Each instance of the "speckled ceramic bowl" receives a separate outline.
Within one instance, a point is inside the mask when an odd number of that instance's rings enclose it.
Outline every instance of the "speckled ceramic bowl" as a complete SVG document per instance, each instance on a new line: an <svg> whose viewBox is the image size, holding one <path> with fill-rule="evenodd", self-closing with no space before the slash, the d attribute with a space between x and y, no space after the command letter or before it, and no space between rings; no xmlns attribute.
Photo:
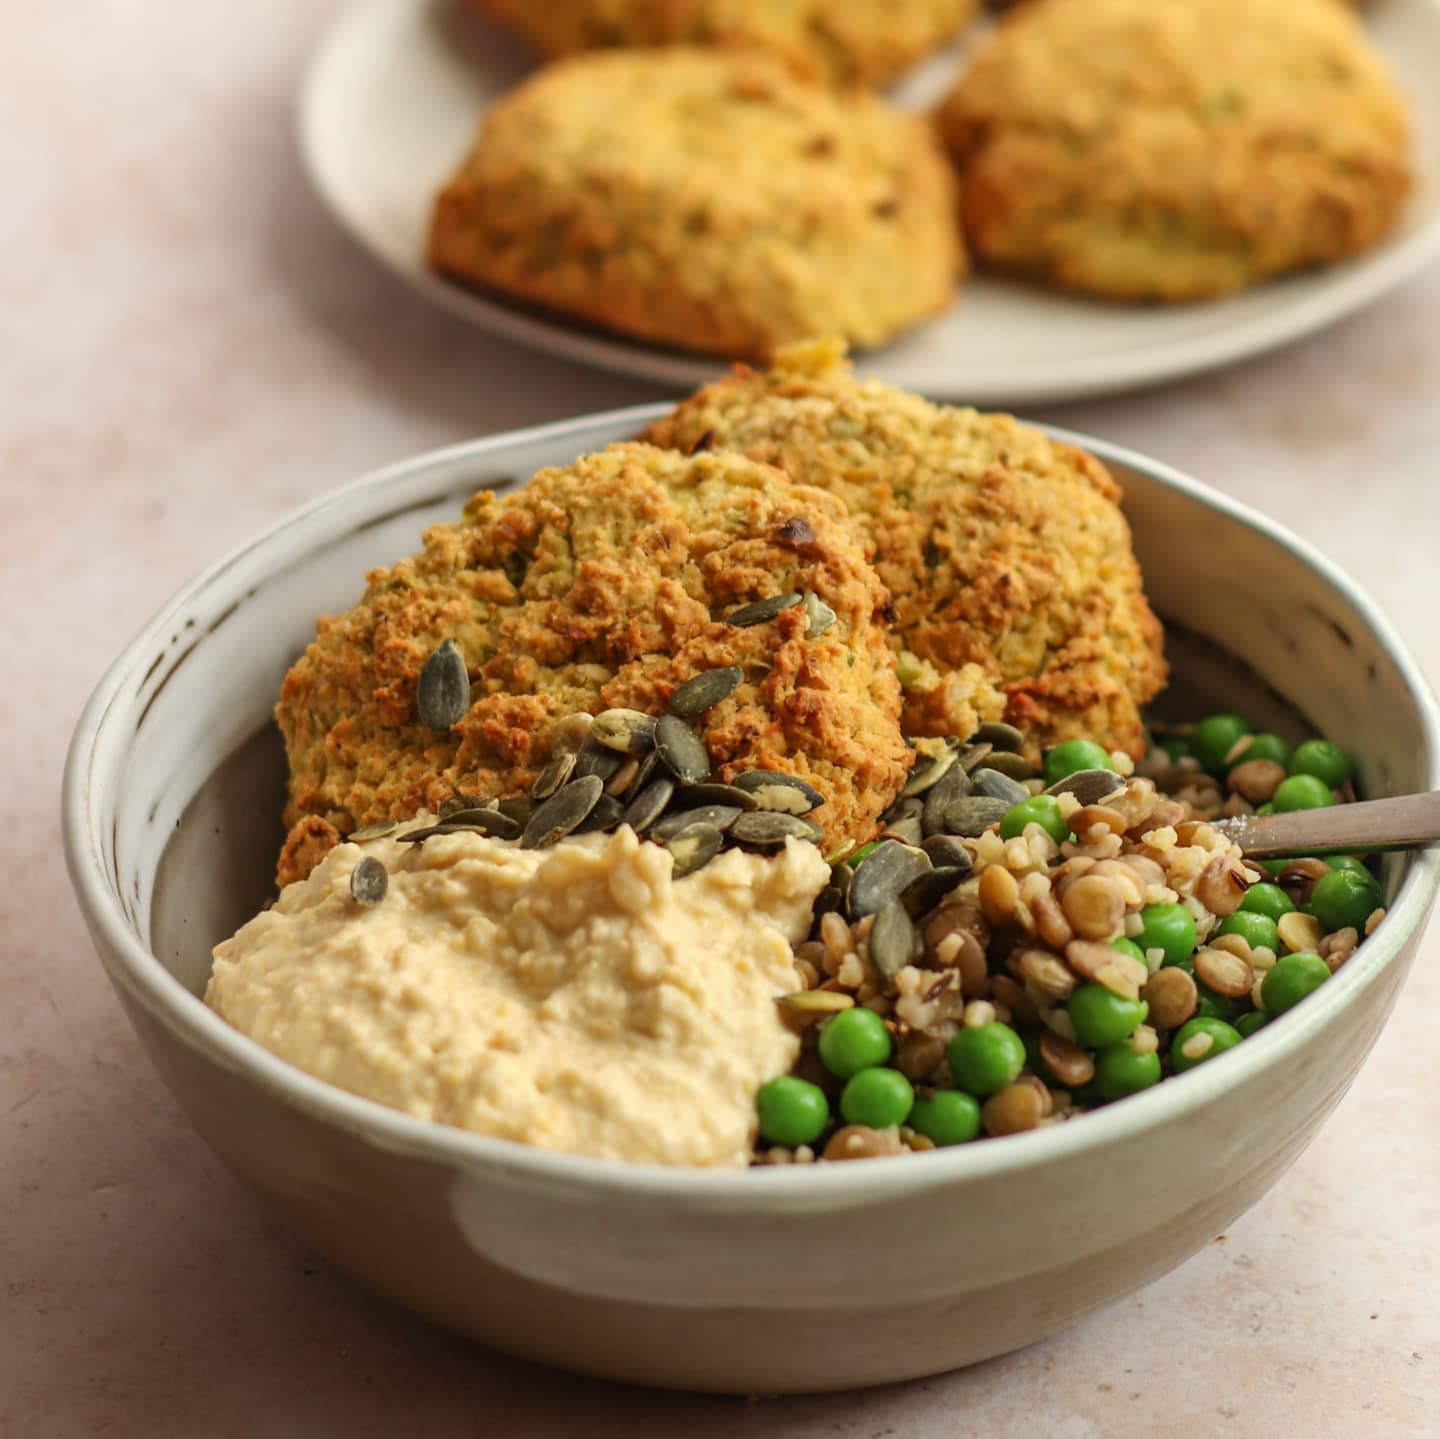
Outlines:
<svg viewBox="0 0 1440 1439"><path fill-rule="evenodd" d="M1389 916L1332 983L1224 1058L1075 1123L991 1143L891 1161L721 1173L673 1171L542 1153L417 1121L341 1092L287 1067L229 1028L201 1004L211 948L264 902L280 830L282 755L267 722L281 678L320 614L352 604L364 569L414 550L423 525L454 512L467 494L635 433L656 411L632 410L463 445L392 468L326 496L208 570L168 604L109 670L79 724L65 777L64 820L72 880L106 970L149 1054L200 1133L298 1234L341 1267L410 1308L513 1353L595 1374L669 1386L748 1393L862 1386L945 1370L1025 1345L1172 1269L1254 1203L1294 1160L1344 1092L1384 1024L1435 896L1440 857L1388 860ZM1352 749L1370 795L1440 787L1436 705L1415 665L1372 603L1324 558L1268 521L1171 471L1113 447L1068 435L1109 463L1127 489L1127 507L1155 606L1170 624L1177 711L1225 703L1292 734L1311 726Z"/></svg>

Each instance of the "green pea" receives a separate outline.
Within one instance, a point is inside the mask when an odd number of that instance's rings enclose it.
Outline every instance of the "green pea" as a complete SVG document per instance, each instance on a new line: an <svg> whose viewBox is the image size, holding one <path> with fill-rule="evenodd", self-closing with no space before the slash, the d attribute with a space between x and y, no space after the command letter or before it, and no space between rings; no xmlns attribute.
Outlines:
<svg viewBox="0 0 1440 1439"><path fill-rule="evenodd" d="M1311 951L1302 951L1281 957L1273 968L1266 973L1262 982L1261 995L1265 1011L1270 1015L1278 1015L1293 1007L1331 977L1329 966L1319 954Z"/></svg>
<svg viewBox="0 0 1440 1439"><path fill-rule="evenodd" d="M1312 890L1309 903L1315 916L1327 932L1352 927L1362 932L1369 915L1382 903L1379 883L1367 873L1359 874L1346 870L1333 868L1316 882Z"/></svg>
<svg viewBox="0 0 1440 1439"><path fill-rule="evenodd" d="M1251 741L1236 758L1230 767L1253 760L1269 760L1278 763L1283 767L1289 764L1293 749L1285 740L1276 734L1265 732L1255 735Z"/></svg>
<svg viewBox="0 0 1440 1439"><path fill-rule="evenodd" d="M1163 964L1173 964L1191 955L1196 948L1197 936L1195 919L1183 905L1176 903L1161 903L1147 906L1140 911L1141 929L1133 938L1143 953L1157 948L1164 952Z"/></svg>
<svg viewBox="0 0 1440 1439"><path fill-rule="evenodd" d="M1061 813L1058 800L1055 796L1040 794L1020 802L1013 806L1001 819L999 832L1002 839L1010 839L1021 835L1028 824L1037 822L1058 845L1070 837L1069 825Z"/></svg>
<svg viewBox="0 0 1440 1439"><path fill-rule="evenodd" d="M1218 927L1216 935L1238 934L1243 937L1252 948L1265 947L1277 953L1280 945L1276 921L1268 916L1242 908L1231 914Z"/></svg>
<svg viewBox="0 0 1440 1439"><path fill-rule="evenodd" d="M1182 736L1168 736L1159 740L1159 747L1164 750L1172 762L1192 756L1192 749L1188 737Z"/></svg>
<svg viewBox="0 0 1440 1439"><path fill-rule="evenodd" d="M1113 1101L1155 1085L1161 1078L1161 1062L1158 1053L1136 1053L1127 1041L1101 1048L1096 1057L1095 1083L1100 1098L1106 1101Z"/></svg>
<svg viewBox="0 0 1440 1439"><path fill-rule="evenodd" d="M1318 777L1307 774L1295 774L1283 780L1274 792L1273 801L1277 812L1289 812L1327 807L1333 804L1333 797L1329 787Z"/></svg>
<svg viewBox="0 0 1440 1439"><path fill-rule="evenodd" d="M1047 786L1053 785L1073 774L1088 769L1115 769L1108 752L1101 745L1090 740L1076 739L1063 742L1046 752L1043 757L1043 775Z"/></svg>
<svg viewBox="0 0 1440 1439"><path fill-rule="evenodd" d="M824 1130L830 1119L829 1103L823 1091L814 1084L794 1076L782 1076L765 1083L758 1092L757 1101L760 1135L769 1142L790 1148L812 1143Z"/></svg>
<svg viewBox="0 0 1440 1439"><path fill-rule="evenodd" d="M1256 814L1261 817L1266 817L1276 813L1276 807L1273 800L1264 802L1256 808Z"/></svg>
<svg viewBox="0 0 1440 1439"><path fill-rule="evenodd" d="M870 1068L861 1071L849 1079L840 1095L840 1112L846 1123L864 1125L877 1129L903 1124L908 1117L914 1102L914 1090L908 1079L897 1070L890 1068Z"/></svg>
<svg viewBox="0 0 1440 1439"><path fill-rule="evenodd" d="M973 1028L962 1028L950 1042L948 1053L949 1067L958 1087L975 1096L986 1097L1013 1082L1019 1075L1026 1061L1025 1047L1019 1035L1006 1024L997 1021Z"/></svg>
<svg viewBox="0 0 1440 1439"><path fill-rule="evenodd" d="M1223 713L1207 717L1196 724L1191 735L1192 752L1206 770L1219 774L1224 774L1228 754L1242 737L1251 732L1249 722L1242 717L1232 713Z"/></svg>
<svg viewBox="0 0 1440 1439"><path fill-rule="evenodd" d="M1353 758L1340 746L1323 739L1311 739L1298 746L1291 757L1288 768L1291 775L1308 775L1319 778L1328 789L1337 789L1355 775Z"/></svg>
<svg viewBox="0 0 1440 1439"><path fill-rule="evenodd" d="M860 1071L885 1064L890 1057L893 1047L890 1034L880 1016L865 1007L855 1007L836 1014L820 1031L818 1045L820 1057L827 1069L841 1079L848 1079Z"/></svg>
<svg viewBox="0 0 1440 1439"><path fill-rule="evenodd" d="M1148 1005L1142 1000L1131 1000L1114 993L1100 984L1086 982L1071 993L1066 1007L1079 1041L1088 1047L1099 1048L1118 1043L1129 1037L1148 1015Z"/></svg>
<svg viewBox="0 0 1440 1439"><path fill-rule="evenodd" d="M1290 898L1281 887L1275 884L1264 882L1252 886L1246 893L1240 905L1241 912L1261 914L1277 923L1284 915L1293 911L1295 907Z"/></svg>
<svg viewBox="0 0 1440 1439"><path fill-rule="evenodd" d="M1236 1028L1223 1020L1196 1016L1188 1021L1175 1034L1171 1048L1172 1069L1180 1073L1208 1060L1241 1042L1242 1036ZM1194 1040L1201 1035L1209 1036L1210 1044L1199 1054L1187 1055L1186 1051Z"/></svg>
<svg viewBox="0 0 1440 1439"><path fill-rule="evenodd" d="M1355 856L1346 854L1326 855L1326 862L1331 870L1348 872L1360 875L1370 879L1378 885L1378 881L1364 861Z"/></svg>
<svg viewBox="0 0 1440 1439"><path fill-rule="evenodd" d="M970 1094L957 1090L940 1090L930 1099L916 1097L908 1118L908 1125L940 1147L970 1142L979 1136L981 1124L981 1108L979 1102Z"/></svg>
<svg viewBox="0 0 1440 1439"><path fill-rule="evenodd" d="M1234 1026L1237 1032L1244 1038L1249 1038L1268 1023L1270 1016L1260 1010L1253 1010L1234 1020Z"/></svg>
<svg viewBox="0 0 1440 1439"><path fill-rule="evenodd" d="M1111 947L1123 954L1143 964L1148 964L1145 953L1136 942L1128 938L1121 937L1111 941Z"/></svg>

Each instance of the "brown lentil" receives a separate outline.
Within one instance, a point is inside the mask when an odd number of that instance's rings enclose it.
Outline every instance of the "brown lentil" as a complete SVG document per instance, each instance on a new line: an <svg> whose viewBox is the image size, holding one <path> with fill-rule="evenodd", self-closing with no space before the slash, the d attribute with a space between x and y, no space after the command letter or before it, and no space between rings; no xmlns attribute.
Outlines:
<svg viewBox="0 0 1440 1439"><path fill-rule="evenodd" d="M1223 918L1237 911L1251 884L1241 862L1229 855L1219 854L1211 860L1195 886L1195 897L1213 913Z"/></svg>
<svg viewBox="0 0 1440 1439"><path fill-rule="evenodd" d="M993 1000L997 1005L1002 1005L1009 1010L1013 1018L1023 1023L1035 1023L1039 1021L1039 1010L1022 985L1009 975L1000 974L990 980Z"/></svg>
<svg viewBox="0 0 1440 1439"><path fill-rule="evenodd" d="M1286 777L1285 768L1274 760L1256 759L1243 762L1230 771L1227 778L1229 786L1252 804L1262 804L1269 801L1280 784Z"/></svg>
<svg viewBox="0 0 1440 1439"><path fill-rule="evenodd" d="M1298 907L1308 902L1315 883L1328 872L1330 867L1322 860L1313 857L1293 860L1285 865L1276 881Z"/></svg>
<svg viewBox="0 0 1440 1439"><path fill-rule="evenodd" d="M1095 1067L1092 1057L1083 1047L1046 1029L1039 1039L1039 1049L1046 1066L1057 1081L1068 1087L1075 1088L1087 1083L1094 1077Z"/></svg>
<svg viewBox="0 0 1440 1439"><path fill-rule="evenodd" d="M1107 940L1115 936L1123 921L1126 905L1119 887L1108 877L1086 874L1073 881L1066 889L1062 903L1065 917L1076 934L1083 939L1098 941Z"/></svg>
<svg viewBox="0 0 1440 1439"><path fill-rule="evenodd" d="M982 1108L982 1123L987 1134L996 1137L1033 1130L1042 1124L1048 1107L1048 1092L1043 1100L1040 1092L1042 1088L1020 1080L987 1097Z"/></svg>
<svg viewBox="0 0 1440 1439"><path fill-rule="evenodd" d="M1042 1000L1063 1001L1075 990L1078 981L1075 974L1059 958L1045 950L1027 949L1019 957L1018 966L1028 992Z"/></svg>
<svg viewBox="0 0 1440 1439"><path fill-rule="evenodd" d="M1096 804L1082 807L1068 818L1073 832L1083 839L1090 830L1097 828L1108 833L1123 834L1127 826L1126 817L1118 810L1108 805Z"/></svg>
<svg viewBox="0 0 1440 1439"><path fill-rule="evenodd" d="M1193 1016L1198 1006L1198 989L1191 975L1177 965L1162 968L1149 978L1141 993L1149 1007L1150 1017L1159 1028L1169 1030L1177 1029Z"/></svg>
<svg viewBox="0 0 1440 1439"><path fill-rule="evenodd" d="M1204 947L1197 952L1194 959L1196 978L1214 991L1228 998L1238 998L1248 993L1254 984L1254 971L1249 962L1226 950Z"/></svg>
<svg viewBox="0 0 1440 1439"><path fill-rule="evenodd" d="M1323 936L1323 929L1316 918L1296 910L1282 916L1277 925L1280 941L1291 953L1315 950Z"/></svg>
<svg viewBox="0 0 1440 1439"><path fill-rule="evenodd" d="M1019 898L1018 884L1013 874L1007 869L999 865L990 865L981 872L978 893L983 915L993 924L1003 924L1013 920L1018 910Z"/></svg>
<svg viewBox="0 0 1440 1439"><path fill-rule="evenodd" d="M878 1157L898 1153L902 1147L897 1133L892 1136L864 1125L848 1125L839 1129L832 1135L823 1152L823 1158L829 1161L838 1161Z"/></svg>

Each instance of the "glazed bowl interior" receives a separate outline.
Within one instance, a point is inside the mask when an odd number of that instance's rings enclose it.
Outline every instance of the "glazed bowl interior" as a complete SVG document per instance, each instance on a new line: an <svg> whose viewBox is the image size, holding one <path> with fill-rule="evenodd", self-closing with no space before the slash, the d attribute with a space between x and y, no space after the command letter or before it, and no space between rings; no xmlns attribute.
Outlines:
<svg viewBox="0 0 1440 1439"><path fill-rule="evenodd" d="M332 493L214 566L180 594L114 664L80 723L67 769L64 818L71 875L104 964L163 1075L202 1132L315 1245L401 1302L517 1352L617 1377L714 1389L828 1388L932 1372L1025 1343L1178 1263L1274 1182L1340 1096L1382 1025L1437 889L1435 856L1388 856L1383 869L1390 914L1374 939L1305 1005L1218 1062L1077 1122L1005 1141L893 1162L726 1173L671 1171L548 1154L416 1121L309 1080L233 1032L200 1003L213 947L269 899L281 829L283 753L269 716L285 670L312 636L315 617L353 604L365 570L416 550L424 526L451 517L477 487L505 485L636 432L664 407L644 407L460 446L395 467ZM1179 717L1230 707L1294 739L1321 732L1356 754L1362 790L1373 796L1440 787L1435 704L1422 677L1371 602L1320 556L1267 521L1163 467L1084 437L1062 436L1095 452L1116 474L1175 674L1162 708ZM930 1252L898 1238L874 1267L817 1265L798 1282L767 1245L739 1242L763 1220L779 1243L841 1244L850 1210L925 1197L971 1205L966 1282L938 1273ZM1104 1173L1109 1155L1158 1167L1127 1179L1129 1199L1153 1206L1157 1229L1149 1254L1120 1275L1109 1258L1135 1226L1121 1204L1069 1222L1065 1265L1040 1245L1003 1242L1025 1224L1023 1195ZM897 1349L855 1351L838 1331L830 1349L780 1371L773 1321L889 1303ZM1208 1145L1237 1164L1204 1195L1164 1174L1161 1157ZM986 1294L993 1322L985 1334L934 1337L934 1315L966 1295ZM368 1225L402 1224L430 1237L433 1265L391 1259ZM1311 1092L1300 1059L1324 1040L1339 1058ZM894 1309L895 1274L907 1274L913 1310ZM1270 1084L1271 1108L1247 1105L1242 1090ZM1238 1164L1252 1140L1268 1145L1264 1166ZM750 1348L719 1327L744 1316ZM323 1164L296 1151L335 1143ZM1043 1305L1024 1287L1045 1284Z"/></svg>

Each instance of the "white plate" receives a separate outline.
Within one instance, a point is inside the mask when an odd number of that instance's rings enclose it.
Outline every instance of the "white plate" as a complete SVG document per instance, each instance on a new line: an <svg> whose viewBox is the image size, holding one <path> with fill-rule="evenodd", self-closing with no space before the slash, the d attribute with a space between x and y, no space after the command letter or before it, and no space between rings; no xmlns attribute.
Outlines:
<svg viewBox="0 0 1440 1439"><path fill-rule="evenodd" d="M1440 253L1440 0L1381 0L1370 23L1374 38L1393 66L1414 105L1420 182L1402 229L1384 245L1353 262L1272 283L1231 299L1176 308L1115 307L986 277L968 281L955 308L860 363L890 381L934 396L982 404L1054 401L1148 386L1237 361L1320 329L1412 277ZM333 23L312 61L301 95L300 136L305 163L318 192L342 224L383 264L441 306L501 336L574 360L685 388L712 377L718 364L571 326L474 293L427 271L422 258L432 199L464 155L486 105L530 68L526 52L494 27L458 10L453 0L358 0ZM928 66L905 87L904 98L918 103L934 98L959 60L954 55Z"/></svg>

